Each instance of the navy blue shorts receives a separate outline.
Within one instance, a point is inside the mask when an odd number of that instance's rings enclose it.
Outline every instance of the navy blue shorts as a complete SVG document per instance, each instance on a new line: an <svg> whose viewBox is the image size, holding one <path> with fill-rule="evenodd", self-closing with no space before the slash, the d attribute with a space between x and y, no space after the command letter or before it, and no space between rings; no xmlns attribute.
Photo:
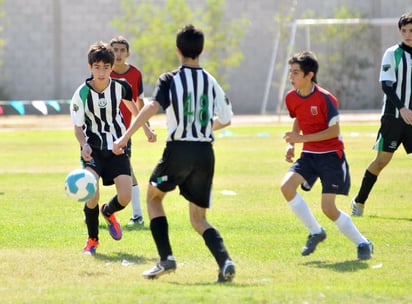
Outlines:
<svg viewBox="0 0 412 304"><path fill-rule="evenodd" d="M334 152L330 152L321 154L303 152L298 160L293 164L289 170L300 174L309 184L313 184L318 177L322 184L322 193L333 193L337 194L348 195L350 188L350 179L349 166L343 151L338 151Z"/></svg>
<svg viewBox="0 0 412 304"><path fill-rule="evenodd" d="M412 153L412 126L405 123L402 118L397 118L390 116L383 116L381 119L381 124L374 147L373 146L374 150L387 152L394 153L402 143L407 154Z"/></svg>
<svg viewBox="0 0 412 304"><path fill-rule="evenodd" d="M84 168L87 166L91 168L102 178L103 184L105 186L114 184L114 178L120 175L127 175L131 176L131 169L130 162L128 154L114 155L111 150L100 150L92 148L92 155L93 159L90 161L84 161L81 157L81 161Z"/></svg>
<svg viewBox="0 0 412 304"><path fill-rule="evenodd" d="M190 142L180 141L178 142L168 142L161 158L154 170L150 178L150 183L161 191L166 192L172 191L178 186L180 190L180 194L189 201L203 208L209 208L210 206L212 183L214 172L214 167L215 159L212 144L208 142Z"/></svg>

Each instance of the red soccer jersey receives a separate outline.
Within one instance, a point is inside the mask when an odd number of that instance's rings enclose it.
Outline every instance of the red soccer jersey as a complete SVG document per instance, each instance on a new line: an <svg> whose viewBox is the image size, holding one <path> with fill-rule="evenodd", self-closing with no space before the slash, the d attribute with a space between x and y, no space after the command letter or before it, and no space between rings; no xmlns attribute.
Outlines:
<svg viewBox="0 0 412 304"><path fill-rule="evenodd" d="M329 92L316 85L314 90L310 95L303 97L298 94L296 90L292 90L287 93L285 100L287 108L291 117L296 118L303 135L316 133L326 129L338 122L339 117L338 106L338 99ZM320 153L343 150L344 146L341 136L326 140L314 142L304 142L302 151L309 152Z"/></svg>
<svg viewBox="0 0 412 304"><path fill-rule="evenodd" d="M136 101L138 97L143 98L143 87L142 74L139 69L132 65L129 65L129 69L125 73L121 74L115 73L117 72L112 71L111 76L112 78L125 80L129 83L132 88L133 96L133 100ZM125 124L127 128L130 126L131 120L131 113L125 104L121 102L120 106L120 110L123 116Z"/></svg>

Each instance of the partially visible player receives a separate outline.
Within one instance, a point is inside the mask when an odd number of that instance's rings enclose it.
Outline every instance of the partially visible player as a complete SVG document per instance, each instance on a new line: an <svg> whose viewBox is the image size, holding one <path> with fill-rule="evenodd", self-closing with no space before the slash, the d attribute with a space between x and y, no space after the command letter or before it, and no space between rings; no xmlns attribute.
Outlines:
<svg viewBox="0 0 412 304"><path fill-rule="evenodd" d="M136 103L139 110L144 107L143 99L144 95L142 74L140 70L131 64L126 62L130 55L130 46L128 41L122 36L116 36L110 42L111 45L115 54L115 60L113 70L111 74L111 78L126 80L131 85L133 93L133 99ZM132 182L133 186L132 191L132 199L131 203L132 207L132 216L127 226L144 225L143 212L141 207L140 190L135 173L131 164L132 170ZM124 119L127 129L130 125L131 119L131 113L124 104L120 104L120 109ZM146 133L150 142L156 141L156 134ZM131 140L127 148L127 153L131 158Z"/></svg>
<svg viewBox="0 0 412 304"><path fill-rule="evenodd" d="M398 147L402 144L407 154L412 153L412 12L402 14L398 22L398 28L402 42L387 49L383 55L379 79L384 93L384 102L380 127L374 148L377 152L375 159L369 165L364 174L358 194L351 200L352 216L362 216L363 214L366 201L380 173L389 163Z"/></svg>
<svg viewBox="0 0 412 304"><path fill-rule="evenodd" d="M303 143L302 152L299 159L294 162L285 176L281 186L281 191L288 204L293 212L309 231L309 235L306 243L302 250L301 255L306 256L314 252L318 244L326 239L326 232L314 217L307 204L297 191L298 187L306 182L310 185L319 177L322 185L321 207L324 214L333 221L339 230L357 246L357 256L359 260L370 260L373 249L372 243L363 236L354 225L350 217L335 206L336 194L347 195L350 187L350 180L349 167L345 158L344 145L340 134L338 104L337 99L329 92L317 85L318 61L312 52L305 51L296 54L289 59L289 78L294 89L288 92L285 99L290 116L294 119L292 131L286 133L284 137L288 145L285 157L286 161L292 163L294 156L294 144ZM306 190L310 190L308 186Z"/></svg>

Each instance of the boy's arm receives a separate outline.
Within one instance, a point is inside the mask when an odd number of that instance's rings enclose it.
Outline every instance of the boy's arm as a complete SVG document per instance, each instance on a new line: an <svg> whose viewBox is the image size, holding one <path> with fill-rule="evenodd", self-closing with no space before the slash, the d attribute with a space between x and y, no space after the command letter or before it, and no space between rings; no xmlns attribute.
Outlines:
<svg viewBox="0 0 412 304"><path fill-rule="evenodd" d="M214 118L213 121L213 129L214 131L225 128L226 127L230 125L231 125L231 121L228 122L224 124L219 121L218 118Z"/></svg>
<svg viewBox="0 0 412 304"><path fill-rule="evenodd" d="M288 143L288 144L285 155L285 161L292 163L295 155L294 152L295 150L294 143ZM300 127L297 119L295 118L293 122L292 131L292 133L299 134L300 134Z"/></svg>
<svg viewBox="0 0 412 304"><path fill-rule="evenodd" d="M291 132L286 132L284 138L285 139L287 143L291 144L298 143L310 142L321 141L333 138L338 137L340 133L340 129L339 124L337 121L336 123L330 126L326 129L316 133L303 135L293 131Z"/></svg>
<svg viewBox="0 0 412 304"><path fill-rule="evenodd" d="M136 102L130 101L125 99L121 100L124 102L131 113L133 118L137 117L141 109L140 107L139 109L139 104ZM156 134L154 132L150 127L148 123L146 122L143 126L143 128L149 142L155 142L157 138Z"/></svg>
<svg viewBox="0 0 412 304"><path fill-rule="evenodd" d="M152 101L144 106L137 116L133 119L131 124L127 131L118 139L114 142L113 151L114 154L123 154L124 152L123 147L125 147L127 143L130 138L140 127L144 126L151 117L156 114L160 106L160 104L156 101Z"/></svg>
<svg viewBox="0 0 412 304"><path fill-rule="evenodd" d="M138 107L136 103L132 101L124 99L122 99L122 101L126 106L131 113L133 117L136 117L138 115L139 111Z"/></svg>
<svg viewBox="0 0 412 304"><path fill-rule="evenodd" d="M79 143L81 147L81 157L86 161L88 161L92 159L91 155L92 151L91 147L89 145L86 140L82 127L76 126L74 126L74 132L75 136Z"/></svg>
<svg viewBox="0 0 412 304"><path fill-rule="evenodd" d="M386 94L388 100L394 104L395 106L399 111L402 118L405 122L407 124L412 124L412 111L405 107L405 106L399 98L395 90L392 85L394 84L390 81L382 81L381 83L383 92Z"/></svg>

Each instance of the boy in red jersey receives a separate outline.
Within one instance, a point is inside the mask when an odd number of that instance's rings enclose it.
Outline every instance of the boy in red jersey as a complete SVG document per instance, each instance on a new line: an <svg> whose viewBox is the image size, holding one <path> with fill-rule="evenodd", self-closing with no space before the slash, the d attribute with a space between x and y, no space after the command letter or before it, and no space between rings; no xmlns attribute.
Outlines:
<svg viewBox="0 0 412 304"><path fill-rule="evenodd" d="M143 96L144 96L142 75L141 71L134 66L126 62L130 55L130 47L128 42L123 36L116 36L109 42L115 54L115 60L112 72L110 76L113 78L126 80L132 88L133 98L137 105L138 109L143 108ZM132 227L144 224L143 214L141 206L140 195L140 189L132 167L132 179L133 184L132 189L132 215L128 225ZM120 108L126 127L129 128L131 121L131 113L123 103L121 103ZM150 143L156 141L156 134L150 133L150 129L145 128L145 133ZM127 147L126 146L128 156L131 157L131 141Z"/></svg>
<svg viewBox="0 0 412 304"><path fill-rule="evenodd" d="M301 254L306 256L314 252L318 244L326 239L326 232L316 220L304 200L297 192L297 188L305 182L312 184L319 177L322 184L322 193L321 202L322 210L327 217L335 223L339 230L357 246L357 256L359 260L369 260L373 251L373 244L361 234L355 226L349 216L336 207L335 200L337 194L347 195L350 187L349 167L344 154L344 146L340 134L338 106L338 101L332 94L317 85L316 75L318 70L318 62L313 52L303 51L292 56L288 62L290 68L289 77L294 89L288 92L285 99L290 116L294 119L292 131L286 133L284 138L288 145L285 157L286 161L292 163L294 155L294 143L303 143L302 153L299 159L295 161L285 176L281 186L281 191L292 210L310 232L306 244L303 248Z"/></svg>

